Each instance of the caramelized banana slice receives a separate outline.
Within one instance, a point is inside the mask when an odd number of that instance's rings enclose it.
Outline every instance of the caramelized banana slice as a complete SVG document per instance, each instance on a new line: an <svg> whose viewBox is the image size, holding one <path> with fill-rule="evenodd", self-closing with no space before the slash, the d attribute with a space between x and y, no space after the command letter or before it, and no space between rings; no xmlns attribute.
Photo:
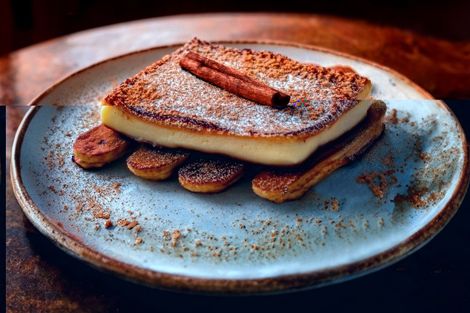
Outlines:
<svg viewBox="0 0 470 313"><path fill-rule="evenodd" d="M72 156L72 161L74 162L82 168L84 169L88 169L99 168L104 166L108 163L101 162L103 163L89 163L85 162L78 158L74 156Z"/></svg>
<svg viewBox="0 0 470 313"><path fill-rule="evenodd" d="M300 166L292 168L279 168L262 172L255 176L252 182L252 189L259 196L277 203L281 203L287 200L298 199L314 185L326 177L340 167L345 165L354 159L368 148L381 134L384 128L383 119L387 108L383 102L377 101L372 104L365 119L353 129L335 141L318 150L314 155Z"/></svg>
<svg viewBox="0 0 470 313"><path fill-rule="evenodd" d="M235 160L225 159L200 159L189 163L180 168L178 172L178 178L180 183L184 188L193 192L206 193L210 193L219 192L227 188L238 180L243 175L244 169L244 164Z"/></svg>
<svg viewBox="0 0 470 313"><path fill-rule="evenodd" d="M117 132L103 125L99 125L79 135L76 140L73 146L73 161L85 169L101 167L123 156L130 146L130 141L128 139Z"/></svg>
<svg viewBox="0 0 470 313"><path fill-rule="evenodd" d="M189 153L178 149L169 149L161 147L154 148L148 145L143 145L127 158L127 166L132 173L142 178L150 180L163 180L169 177L173 173L174 169L180 165L189 157Z"/></svg>

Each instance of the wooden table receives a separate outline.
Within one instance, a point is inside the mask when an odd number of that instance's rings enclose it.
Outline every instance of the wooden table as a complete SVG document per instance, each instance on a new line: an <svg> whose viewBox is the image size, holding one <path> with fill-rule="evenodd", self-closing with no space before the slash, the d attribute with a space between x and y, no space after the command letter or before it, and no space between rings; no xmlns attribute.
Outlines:
<svg viewBox="0 0 470 313"><path fill-rule="evenodd" d="M362 309L397 310L406 307L412 309L434 309L454 304L463 312L466 304L468 308L470 245L459 246L463 237L470 238L468 196L464 201L463 207L442 233L429 244L412 256L382 271L347 283L311 291L271 297L232 298L174 294L138 286L97 271L65 254L34 229L21 212L8 181L7 186L6 229L7 267L7 306L10 312L114 312L137 311L145 306L168 311L241 309L248 305L252 308L289 310L299 305L307 305L320 311L335 309L349 310ZM437 97L470 99L470 42L450 42L426 37L397 29L380 27L363 22L311 15L259 14L211 14L167 17L139 21L90 30L49 41L20 50L0 59L0 102L7 105L7 162L14 133L30 100L53 82L69 73L106 58L142 48L185 41L195 36L208 40L239 39L271 39L323 46L373 60L402 72ZM465 99L451 106L463 123L467 133L469 113L464 107L470 104Z"/></svg>

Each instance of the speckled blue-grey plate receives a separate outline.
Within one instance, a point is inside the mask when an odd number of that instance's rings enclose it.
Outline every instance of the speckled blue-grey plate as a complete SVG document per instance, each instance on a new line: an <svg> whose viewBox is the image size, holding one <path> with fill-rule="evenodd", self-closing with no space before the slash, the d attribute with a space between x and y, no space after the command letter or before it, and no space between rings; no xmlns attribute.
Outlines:
<svg viewBox="0 0 470 313"><path fill-rule="evenodd" d="M191 193L182 189L174 178L164 182L148 182L133 176L127 169L123 160L97 171L85 171L77 167L71 160L73 142L79 133L99 123L98 100L120 82L153 61L174 50L176 46L155 48L108 60L74 74L56 84L36 99L21 125L15 140L12 159L12 180L16 196L26 215L38 229L69 253L99 268L108 270L132 280L158 287L192 291L244 293L281 291L337 282L376 270L398 260L419 248L443 228L459 207L468 185L468 158L465 138L460 125L444 103L432 99L427 93L399 74L370 62L318 48L269 43L238 42L227 45L279 52L298 60L329 66L346 64L372 80L374 97L385 100L388 106L386 128L383 136L361 159L337 171L316 186L301 199L283 204L274 204L258 197L252 192L249 179L243 180L223 193L207 195ZM108 214L114 226L106 229L105 222ZM135 221L140 225L132 228L126 224Z"/></svg>

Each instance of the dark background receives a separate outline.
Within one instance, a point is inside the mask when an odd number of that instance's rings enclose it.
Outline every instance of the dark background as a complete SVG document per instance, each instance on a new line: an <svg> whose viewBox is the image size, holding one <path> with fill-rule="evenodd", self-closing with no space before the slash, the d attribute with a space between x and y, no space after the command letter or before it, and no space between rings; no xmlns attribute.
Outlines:
<svg viewBox="0 0 470 313"><path fill-rule="evenodd" d="M0 176L0 208L4 208L6 203L6 170L5 172L6 164L6 131L5 126L0 127ZM0 214L0 228L2 231L0 235L0 239L2 243L5 242L5 214ZM0 106L0 125L6 125L6 110L4 106ZM5 267L5 259L4 257L6 248L5 245L0 248L0 266L3 270ZM0 288L0 292L5 295L6 289L6 282L4 276L0 275L1 279Z"/></svg>
<svg viewBox="0 0 470 313"><path fill-rule="evenodd" d="M57 269L53 274L62 277L63 286L59 286L67 296L88 307L90 312L140 312L146 310L152 312L243 312L247 311L268 312L400 312L470 312L470 201L468 195L462 206L446 228L425 247L398 263L376 273L344 283L313 290L283 295L254 297L211 297L164 292L136 285L95 270L62 252L47 239L35 231L23 216L29 243L44 262ZM375 24L399 27L430 36L459 41L470 41L470 0L413 1L392 0L329 0L303 1L299 0L269 1L262 0L241 1L197 1L89 0L0 0L0 55L47 39L90 28L137 19L176 14L231 11L236 12L256 11L261 12L294 12L324 14L364 20ZM445 100L460 118L468 137L470 133L470 102L466 100ZM24 286L25 293L44 293L44 299L54 296L47 293L47 281L38 281L38 285ZM0 107L0 123L4 123L4 108ZM1 192L5 193L3 179Z"/></svg>
<svg viewBox="0 0 470 313"><path fill-rule="evenodd" d="M227 1L223 0L197 1L154 0L150 1L138 0L0 0L0 54L55 37L90 28L137 19L176 14L226 11L239 12L255 11L260 12L294 12L324 14L361 19L383 25L396 26L432 36L453 40L470 40L470 0L414 0L288 0L279 1L273 0Z"/></svg>

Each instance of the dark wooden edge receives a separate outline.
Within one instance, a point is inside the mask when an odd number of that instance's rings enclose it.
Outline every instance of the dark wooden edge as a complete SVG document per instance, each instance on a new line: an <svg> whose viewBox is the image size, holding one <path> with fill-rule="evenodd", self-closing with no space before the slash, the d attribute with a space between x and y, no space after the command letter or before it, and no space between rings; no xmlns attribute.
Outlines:
<svg viewBox="0 0 470 313"><path fill-rule="evenodd" d="M37 103L63 81L97 65L129 55L146 52L150 50L181 46L176 44L147 49L112 58L95 64L68 76L55 84L33 100L30 105L34 106L28 111L19 127L13 143L11 166L11 179L14 193L25 214L38 230L53 241L66 252L83 260L95 267L118 275L123 278L154 287L189 292L240 294L278 292L318 286L350 279L379 269L398 261L424 245L438 233L449 221L455 214L462 202L469 185L470 171L468 156L468 146L463 129L452 111L441 101L437 101L439 105L451 115L457 126L464 154L464 163L457 187L449 200L431 221L411 236L393 247L372 257L346 265L306 273L291 275L283 275L270 278L256 279L209 279L163 273L144 269L122 262L93 250L78 238L65 230L55 221L42 214L40 208L35 205L25 188L22 181L20 168L21 148L25 134L30 122L39 109ZM383 69L403 80L417 90L427 99L433 99L427 92L402 75L388 68L366 60L326 49L306 45L272 41L224 41L217 43L230 44L244 43L269 44L279 44L326 52L361 61Z"/></svg>

